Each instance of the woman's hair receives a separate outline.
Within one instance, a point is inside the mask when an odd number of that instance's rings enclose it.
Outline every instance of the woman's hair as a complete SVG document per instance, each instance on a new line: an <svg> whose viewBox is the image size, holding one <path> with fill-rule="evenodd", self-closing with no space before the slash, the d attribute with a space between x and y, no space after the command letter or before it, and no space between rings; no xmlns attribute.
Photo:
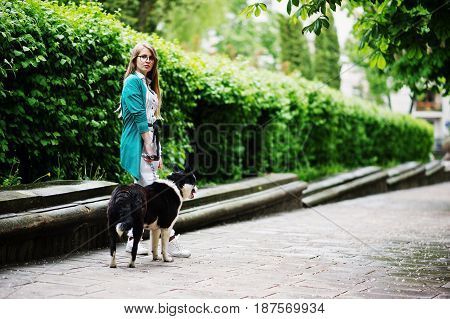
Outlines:
<svg viewBox="0 0 450 319"><path fill-rule="evenodd" d="M156 118L160 118L161 98L160 90L159 85L158 60L157 56L156 51L152 46L147 43L143 42L144 43L138 43L132 50L129 64L125 73L124 79L126 79L128 76L136 71L136 58L140 55L141 51L147 48L152 54L154 58L154 62L151 71L147 73L146 78L147 80L151 80L150 86L153 91L157 94L158 100L158 105L155 114Z"/></svg>

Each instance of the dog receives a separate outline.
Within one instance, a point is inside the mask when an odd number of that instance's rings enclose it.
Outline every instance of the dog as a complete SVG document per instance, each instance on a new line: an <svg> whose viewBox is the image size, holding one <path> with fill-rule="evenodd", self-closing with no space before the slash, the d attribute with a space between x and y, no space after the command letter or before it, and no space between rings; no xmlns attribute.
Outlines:
<svg viewBox="0 0 450 319"><path fill-rule="evenodd" d="M143 230L144 218L147 211L147 200L145 188L137 184L130 185L118 185L113 191L107 208L108 228L110 243L110 251L111 257L110 268L116 268L116 244L118 240L126 230L127 231L133 227L133 235L134 239L132 251L132 257L128 267L133 268L137 253L138 243L141 237Z"/></svg>
<svg viewBox="0 0 450 319"><path fill-rule="evenodd" d="M144 229L148 229L151 231L152 243L152 254L154 262L161 259L158 254L158 244L160 236L161 238L161 244L162 260L166 262L172 262L173 258L168 255L167 250L170 235L170 231L175 223L184 200L194 198L197 191L195 174L187 167L183 170L177 169L164 180L159 179L150 185L143 187L137 184L127 186L119 185L113 192L107 209L111 259L110 268L116 268L116 244L119 237L133 227L133 245L130 262L127 266L134 269L138 244Z"/></svg>

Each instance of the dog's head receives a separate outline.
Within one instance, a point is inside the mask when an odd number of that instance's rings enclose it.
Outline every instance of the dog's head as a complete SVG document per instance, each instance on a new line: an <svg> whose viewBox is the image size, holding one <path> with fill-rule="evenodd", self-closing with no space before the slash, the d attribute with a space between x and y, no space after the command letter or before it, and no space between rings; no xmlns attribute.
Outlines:
<svg viewBox="0 0 450 319"><path fill-rule="evenodd" d="M193 199L197 190L196 183L197 181L193 171L192 156L188 155L184 170L176 166L173 172L167 178L176 184L182 196L183 200L189 199Z"/></svg>

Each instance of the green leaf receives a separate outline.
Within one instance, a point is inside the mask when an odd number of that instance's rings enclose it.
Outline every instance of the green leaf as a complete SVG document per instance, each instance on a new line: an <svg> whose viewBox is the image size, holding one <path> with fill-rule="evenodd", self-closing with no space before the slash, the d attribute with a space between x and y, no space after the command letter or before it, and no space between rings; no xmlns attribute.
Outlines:
<svg viewBox="0 0 450 319"><path fill-rule="evenodd" d="M288 0L287 7L287 12L290 16L292 9L292 4L291 0Z"/></svg>
<svg viewBox="0 0 450 319"><path fill-rule="evenodd" d="M386 61L383 55L381 53L378 57L377 62L377 67L382 70L386 67Z"/></svg>
<svg viewBox="0 0 450 319"><path fill-rule="evenodd" d="M292 0L292 4L298 7L299 6L299 2L301 1L298 0Z"/></svg>
<svg viewBox="0 0 450 319"><path fill-rule="evenodd" d="M28 98L27 101L30 106L33 106L39 102L34 98Z"/></svg>
<svg viewBox="0 0 450 319"><path fill-rule="evenodd" d="M23 47L23 51L26 52L31 51L28 47L24 46Z"/></svg>
<svg viewBox="0 0 450 319"><path fill-rule="evenodd" d="M306 20L308 16L306 7L303 6L301 10L301 18L302 20Z"/></svg>
<svg viewBox="0 0 450 319"><path fill-rule="evenodd" d="M378 55L374 55L370 58L370 62L369 65L371 68L375 68L377 64L378 59Z"/></svg>
<svg viewBox="0 0 450 319"><path fill-rule="evenodd" d="M64 39L64 35L61 34L57 34L55 37L60 40Z"/></svg>
<svg viewBox="0 0 450 319"><path fill-rule="evenodd" d="M266 4L262 3L261 2L260 7L263 11L267 11L267 7Z"/></svg>
<svg viewBox="0 0 450 319"><path fill-rule="evenodd" d="M421 59L423 55L422 52L422 51L419 47L418 49L417 47L415 56L417 59Z"/></svg>
<svg viewBox="0 0 450 319"><path fill-rule="evenodd" d="M328 20L326 19L321 19L323 25L327 30L330 26L330 24Z"/></svg>
<svg viewBox="0 0 450 319"><path fill-rule="evenodd" d="M258 17L260 15L261 11L259 7L260 6L256 7L255 12L255 16Z"/></svg>

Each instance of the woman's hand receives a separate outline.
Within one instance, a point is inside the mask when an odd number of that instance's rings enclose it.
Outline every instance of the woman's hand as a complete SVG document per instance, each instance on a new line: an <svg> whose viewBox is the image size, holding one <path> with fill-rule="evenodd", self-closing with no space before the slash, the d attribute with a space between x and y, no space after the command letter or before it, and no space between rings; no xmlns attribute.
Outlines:
<svg viewBox="0 0 450 319"><path fill-rule="evenodd" d="M144 143L144 152L149 155L154 155L155 153L155 152L154 148L153 143ZM150 163L154 161L147 157L143 157L145 162Z"/></svg>

